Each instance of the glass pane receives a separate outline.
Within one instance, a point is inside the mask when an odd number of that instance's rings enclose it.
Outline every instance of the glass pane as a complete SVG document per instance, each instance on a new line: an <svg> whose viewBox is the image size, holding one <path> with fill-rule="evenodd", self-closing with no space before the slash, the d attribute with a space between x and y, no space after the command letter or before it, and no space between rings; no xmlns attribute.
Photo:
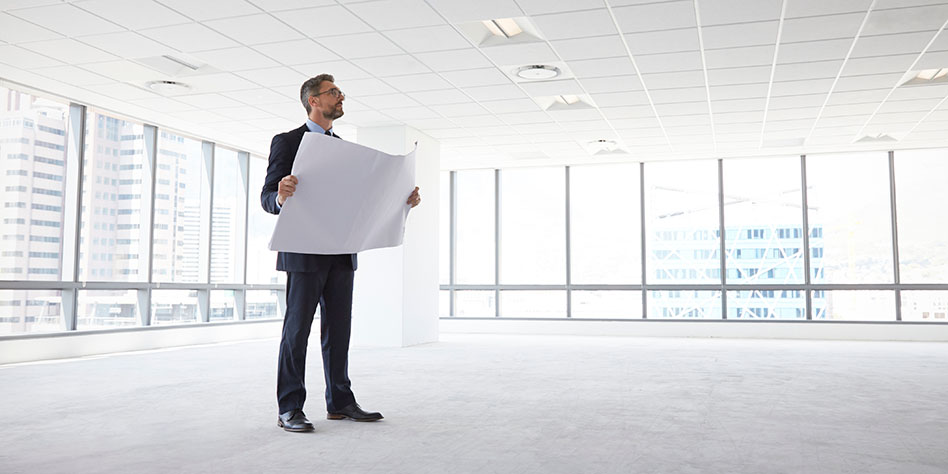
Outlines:
<svg viewBox="0 0 948 474"><path fill-rule="evenodd" d="M78 292L77 330L118 328L119 327L132 327L140 325L140 318L138 310L137 290L82 290Z"/></svg>
<svg viewBox="0 0 948 474"><path fill-rule="evenodd" d="M859 321L895 321L895 296L893 291L861 291L839 290L829 291L813 290L814 319L846 320Z"/></svg>
<svg viewBox="0 0 948 474"><path fill-rule="evenodd" d="M282 318L283 314L279 310L278 300L282 297L282 292L275 290L248 290L246 293L246 314L245 319L249 320L258 319L271 319Z"/></svg>
<svg viewBox="0 0 948 474"><path fill-rule="evenodd" d="M64 218L68 105L0 87L0 174L2 198L0 225L0 280L60 280L62 271L62 246ZM31 332L32 323L26 323L27 312L20 316L22 329Z"/></svg>
<svg viewBox="0 0 948 474"><path fill-rule="evenodd" d="M200 322L198 297L196 290L153 290L151 298L151 326L163 325L182 324Z"/></svg>
<svg viewBox="0 0 948 474"><path fill-rule="evenodd" d="M439 283L445 285L450 283L450 172L440 172L440 179L439 225Z"/></svg>
<svg viewBox="0 0 948 474"><path fill-rule="evenodd" d="M258 157L250 157L250 182L248 222L247 283L254 284L285 284L286 273L276 271L277 252L268 250L269 242L278 216L264 211L260 199L260 191L264 182L268 163L265 159Z"/></svg>
<svg viewBox="0 0 948 474"><path fill-rule="evenodd" d="M232 321L237 319L236 306L236 291L232 290L225 290L221 291L210 291L210 314L209 318L211 322L218 321Z"/></svg>
<svg viewBox="0 0 948 474"><path fill-rule="evenodd" d="M79 270L80 280L95 281L143 281L147 280L149 238L148 217L143 211L150 202L150 165L144 152L143 125L99 113L90 109L87 114L84 163L82 181Z"/></svg>
<svg viewBox="0 0 948 474"><path fill-rule="evenodd" d="M721 298L721 292L712 290L676 290L672 291L648 291L648 318L653 319L722 319Z"/></svg>
<svg viewBox="0 0 948 474"><path fill-rule="evenodd" d="M891 224L887 152L865 152L865 153L815 156L807 158L808 202L812 283L893 283Z"/></svg>
<svg viewBox="0 0 948 474"><path fill-rule="evenodd" d="M619 164L614 165L580 166L570 168L571 282L575 284L641 284L640 180L638 164Z"/></svg>
<svg viewBox="0 0 948 474"><path fill-rule="evenodd" d="M566 318L566 291L500 291L501 305L501 316L512 318Z"/></svg>
<svg viewBox="0 0 948 474"><path fill-rule="evenodd" d="M719 230L717 171L717 161L708 161L649 163L645 165L645 190L647 243L647 282L653 284L694 283L720 283Z"/></svg>
<svg viewBox="0 0 948 474"><path fill-rule="evenodd" d="M0 335L53 332L65 330L62 309L62 301L61 290L0 290Z"/></svg>
<svg viewBox="0 0 948 474"><path fill-rule="evenodd" d="M641 291L571 291L571 317L578 318L638 319L642 318L642 296Z"/></svg>
<svg viewBox="0 0 948 474"><path fill-rule="evenodd" d="M495 226L494 213L495 209L494 170L457 171L457 213L456 283L465 284L493 284L495 280Z"/></svg>
<svg viewBox="0 0 948 474"><path fill-rule="evenodd" d="M505 284L565 284L565 168L553 168L505 169L501 174L501 282Z"/></svg>
<svg viewBox="0 0 948 474"><path fill-rule="evenodd" d="M201 141L185 137L161 129L159 133L155 188L153 254L153 280L159 282L198 282L200 278L200 251L206 251L206 246L201 243L201 201L209 198L209 192L205 184L207 180Z"/></svg>
<svg viewBox="0 0 948 474"><path fill-rule="evenodd" d="M243 282L243 253L239 252L242 248L241 216L243 212L240 208L246 202L243 196L243 185L239 171L237 152L219 147L215 147L212 221L211 234L211 259L210 282L215 283L225 283Z"/></svg>
<svg viewBox="0 0 948 474"><path fill-rule="evenodd" d="M747 284L804 283L803 230L800 160L799 156L787 158L737 159L724 161L724 199L727 282ZM821 251L823 247L812 247Z"/></svg>
<svg viewBox="0 0 948 474"><path fill-rule="evenodd" d="M748 320L761 319L806 319L806 296L804 290L742 290L738 291L727 291L728 319Z"/></svg>
<svg viewBox="0 0 948 474"><path fill-rule="evenodd" d="M495 291L475 291L455 291L455 316L460 317L496 317L495 295Z"/></svg>
<svg viewBox="0 0 948 474"><path fill-rule="evenodd" d="M948 322L948 291L901 291L902 315L902 321Z"/></svg>
<svg viewBox="0 0 948 474"><path fill-rule="evenodd" d="M948 205L948 187L945 182L948 175L948 149L935 150L921 150L899 151L895 153L895 166L900 272L900 280L904 283L948 283Z"/></svg>
<svg viewBox="0 0 948 474"><path fill-rule="evenodd" d="M439 317L450 317L450 291L445 290L441 290L439 293Z"/></svg>

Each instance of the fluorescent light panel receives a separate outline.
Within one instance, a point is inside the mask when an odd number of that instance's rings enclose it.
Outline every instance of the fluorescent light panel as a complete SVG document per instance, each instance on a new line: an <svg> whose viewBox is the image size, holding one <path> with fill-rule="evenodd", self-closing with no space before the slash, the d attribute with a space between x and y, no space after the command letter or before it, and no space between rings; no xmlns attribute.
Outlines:
<svg viewBox="0 0 948 474"><path fill-rule="evenodd" d="M503 19L487 20L482 22L493 35L501 37L510 38L524 32L516 22L516 21L510 18Z"/></svg>

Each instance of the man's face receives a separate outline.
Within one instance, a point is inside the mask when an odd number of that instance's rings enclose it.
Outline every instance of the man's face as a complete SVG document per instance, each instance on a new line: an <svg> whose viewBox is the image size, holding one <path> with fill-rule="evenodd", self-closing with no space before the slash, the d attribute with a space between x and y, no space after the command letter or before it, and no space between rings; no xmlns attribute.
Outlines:
<svg viewBox="0 0 948 474"><path fill-rule="evenodd" d="M345 97L335 85L333 82L326 81L321 83L318 94L313 96L311 103L316 111L321 114L324 118L332 120L338 119L344 115L343 104Z"/></svg>

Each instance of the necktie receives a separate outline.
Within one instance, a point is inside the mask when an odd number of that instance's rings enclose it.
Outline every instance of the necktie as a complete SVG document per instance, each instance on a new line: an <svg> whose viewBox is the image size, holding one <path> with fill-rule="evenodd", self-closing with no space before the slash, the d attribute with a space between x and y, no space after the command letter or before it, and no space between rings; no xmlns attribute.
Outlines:
<svg viewBox="0 0 948 474"><path fill-rule="evenodd" d="M326 130L325 133L325 135L330 136L337 138L342 138L328 130Z"/></svg>

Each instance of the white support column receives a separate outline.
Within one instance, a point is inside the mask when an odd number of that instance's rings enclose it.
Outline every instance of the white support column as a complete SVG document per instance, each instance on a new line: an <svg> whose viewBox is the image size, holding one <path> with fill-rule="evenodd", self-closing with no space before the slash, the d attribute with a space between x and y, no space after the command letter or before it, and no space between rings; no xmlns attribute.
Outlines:
<svg viewBox="0 0 948 474"><path fill-rule="evenodd" d="M358 143L392 154L409 153L417 140L416 165L416 185L420 187L422 203L410 212L403 245L395 248L372 250L359 254L359 268L356 273L353 312L352 345L357 346L378 346L399 347L438 341L439 284L438 245L440 143L412 128L401 126L358 128Z"/></svg>

